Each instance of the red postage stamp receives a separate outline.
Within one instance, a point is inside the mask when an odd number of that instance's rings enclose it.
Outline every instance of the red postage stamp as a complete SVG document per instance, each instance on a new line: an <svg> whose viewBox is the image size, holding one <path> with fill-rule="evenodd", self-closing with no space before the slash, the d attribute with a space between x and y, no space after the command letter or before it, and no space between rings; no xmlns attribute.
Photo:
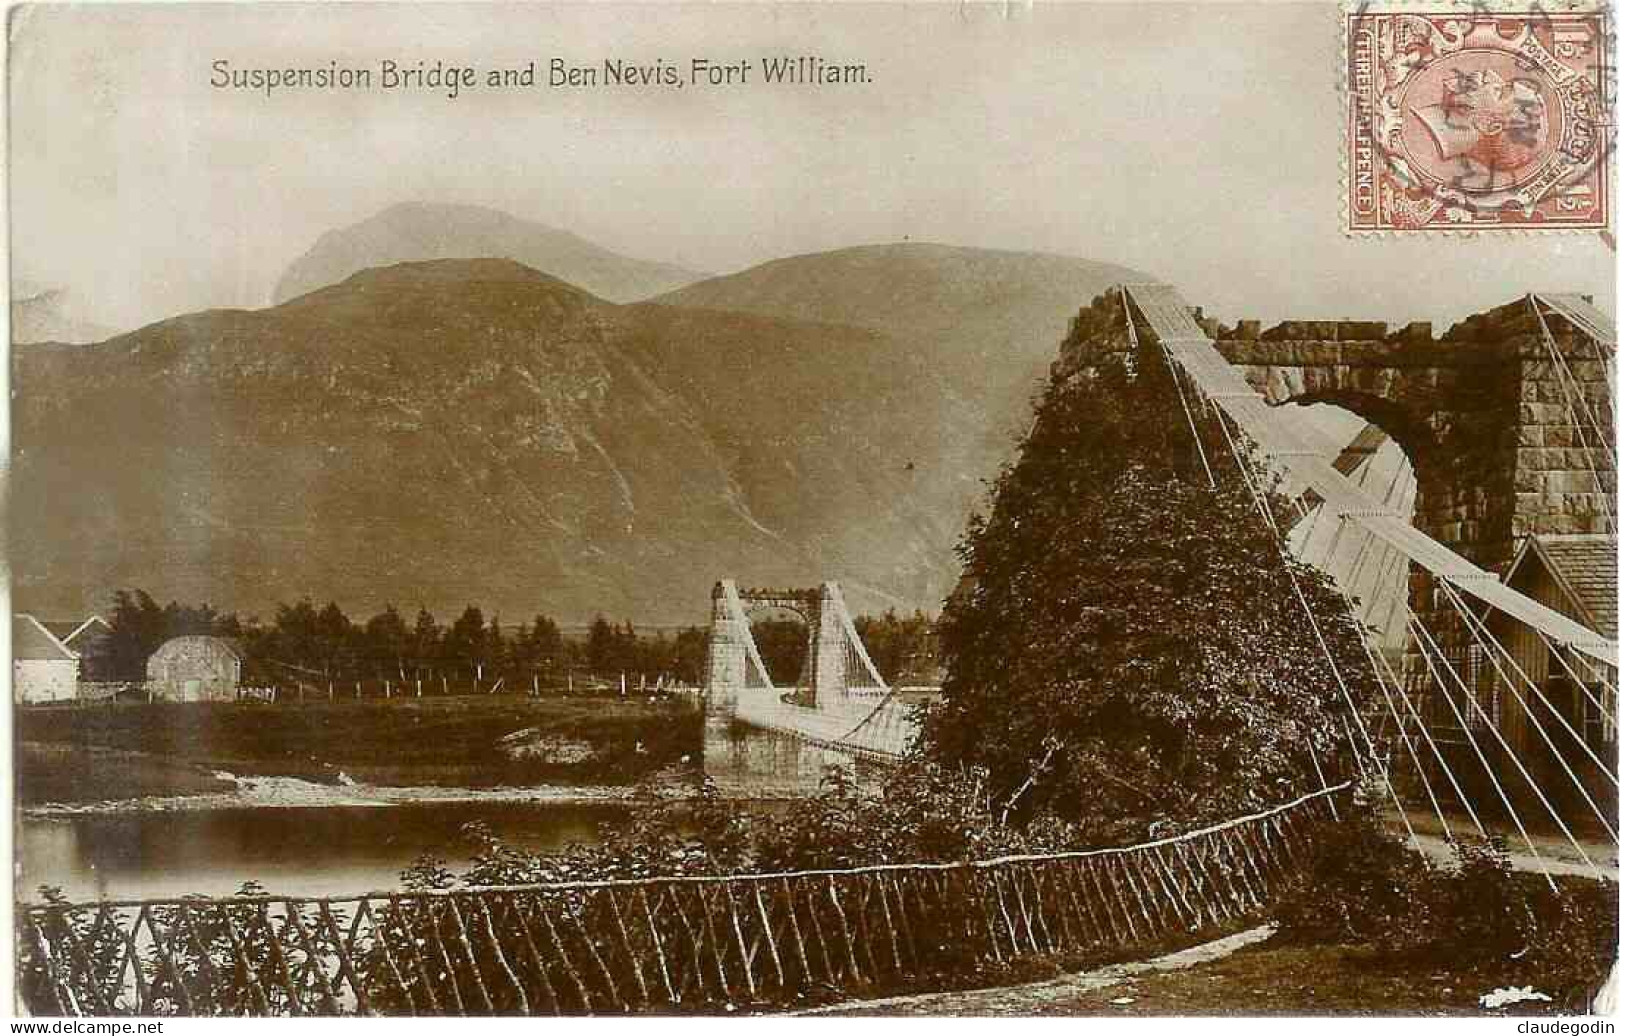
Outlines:
<svg viewBox="0 0 1625 1036"><path fill-rule="evenodd" d="M1452 4L1447 1L1430 5L1363 5L1343 11L1347 115L1343 209L1348 233L1404 233L1609 229L1611 213L1609 168L1613 159L1611 39L1606 11L1530 2L1521 9L1500 4Z"/></svg>

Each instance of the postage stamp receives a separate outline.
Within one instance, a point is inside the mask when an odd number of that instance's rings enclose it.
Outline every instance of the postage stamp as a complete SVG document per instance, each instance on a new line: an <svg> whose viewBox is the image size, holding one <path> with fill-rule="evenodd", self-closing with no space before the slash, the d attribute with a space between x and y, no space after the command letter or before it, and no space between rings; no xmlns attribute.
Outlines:
<svg viewBox="0 0 1625 1036"><path fill-rule="evenodd" d="M1530 3L1525 6L1450 4L1362 5L1344 10L1346 130L1343 193L1344 231L1351 233L1420 233L1496 231L1601 230L1610 228L1613 90L1608 15L1604 9Z"/></svg>

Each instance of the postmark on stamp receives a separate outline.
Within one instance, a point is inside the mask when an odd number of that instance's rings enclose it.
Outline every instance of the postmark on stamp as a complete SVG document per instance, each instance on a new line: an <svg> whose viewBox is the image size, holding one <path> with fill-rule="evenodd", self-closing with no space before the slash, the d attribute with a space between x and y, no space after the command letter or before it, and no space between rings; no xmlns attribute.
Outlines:
<svg viewBox="0 0 1625 1036"><path fill-rule="evenodd" d="M1536 0L1517 6L1442 2L1361 6L1343 10L1346 124L1343 195L1344 229L1355 234L1608 229L1612 218L1609 171L1613 158L1611 40L1607 12L1596 7L1543 6Z"/></svg>

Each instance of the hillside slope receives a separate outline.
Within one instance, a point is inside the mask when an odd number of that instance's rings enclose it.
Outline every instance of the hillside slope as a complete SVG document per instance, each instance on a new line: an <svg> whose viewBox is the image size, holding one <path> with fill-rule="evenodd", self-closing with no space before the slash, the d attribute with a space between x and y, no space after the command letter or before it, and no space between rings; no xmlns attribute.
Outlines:
<svg viewBox="0 0 1625 1036"><path fill-rule="evenodd" d="M512 261L445 261L373 269L266 311L214 311L178 317L84 350L19 349L14 358L14 476L10 536L18 606L72 615L121 586L268 615L275 602L306 594L357 609L425 604L442 613L473 601L513 621L543 609L570 621L599 611L649 622L703 621L714 578L800 585L837 577L863 606L933 604L953 577L951 543L964 516L943 512L932 491L889 479L939 446L975 434L927 363L874 332L659 307L619 307ZM846 381L824 378L829 357L843 358Z"/></svg>
<svg viewBox="0 0 1625 1036"><path fill-rule="evenodd" d="M991 408L987 416L1002 426L1011 419L1025 420L1029 393L1055 356L1072 316L1108 286L1151 279L1144 273L1112 264L1071 257L918 243L900 243L850 248L772 261L736 274L701 281L653 300L662 304L736 311L799 321L849 325L881 331L923 353L968 402Z"/></svg>

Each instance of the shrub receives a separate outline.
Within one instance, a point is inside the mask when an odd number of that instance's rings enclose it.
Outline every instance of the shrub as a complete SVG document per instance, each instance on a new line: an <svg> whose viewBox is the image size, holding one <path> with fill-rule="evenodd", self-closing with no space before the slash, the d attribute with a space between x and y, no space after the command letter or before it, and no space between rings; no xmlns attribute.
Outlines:
<svg viewBox="0 0 1625 1036"><path fill-rule="evenodd" d="M917 763L894 772L880 796L863 793L838 766L826 769L819 795L789 803L771 812L753 812L722 796L708 779L697 797L674 803L646 785L639 788L628 820L603 826L597 846L574 846L562 853L536 853L513 847L485 824L465 824L462 833L470 864L455 875L439 859L423 857L402 873L403 886L410 890L591 880L860 867L875 863L956 861L1016 852L1074 848L1079 844L1077 829L1049 818L1018 829L1003 824L986 796L985 773L953 771Z"/></svg>
<svg viewBox="0 0 1625 1036"><path fill-rule="evenodd" d="M1420 967L1474 970L1488 990L1496 985L1532 985L1569 1010L1583 1010L1602 983L1618 949L1617 887L1581 878L1560 878L1552 886L1542 875L1516 872L1503 840L1452 842L1454 866L1435 866L1387 829L1375 804L1366 797L1338 824L1325 827L1303 872L1278 901L1276 915L1283 937L1294 941L1370 944L1398 963Z"/></svg>
<svg viewBox="0 0 1625 1036"><path fill-rule="evenodd" d="M1347 809L1340 822L1322 826L1306 866L1285 888L1276 906L1276 919L1284 937L1299 942L1366 943L1390 939L1399 933L1426 926L1425 898L1419 894L1433 871L1424 857L1409 850L1387 830L1381 814L1363 793Z"/></svg>
<svg viewBox="0 0 1625 1036"><path fill-rule="evenodd" d="M1556 893L1537 879L1523 883L1535 886L1529 904L1529 927L1526 933L1527 946L1520 959L1531 975L1537 975L1542 990L1553 996L1558 1006L1567 1011L1587 1011L1617 955L1619 946L1617 886L1580 878L1560 879Z"/></svg>

